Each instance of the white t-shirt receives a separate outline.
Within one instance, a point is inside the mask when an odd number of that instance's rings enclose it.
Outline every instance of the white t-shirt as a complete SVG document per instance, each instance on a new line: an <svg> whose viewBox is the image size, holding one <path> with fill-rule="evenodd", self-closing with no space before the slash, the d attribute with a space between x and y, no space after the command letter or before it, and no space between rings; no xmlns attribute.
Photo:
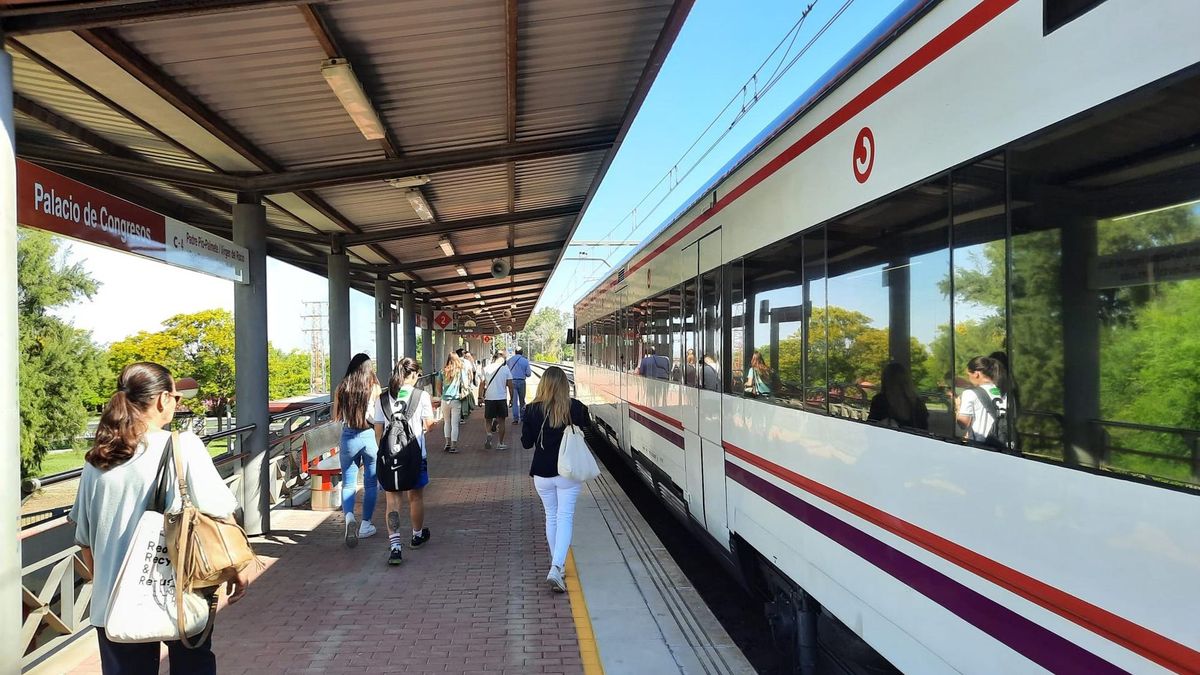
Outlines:
<svg viewBox="0 0 1200 675"><path fill-rule="evenodd" d="M427 456L425 440L425 421L435 419L431 399L427 392L423 392L417 407L410 419L410 424L421 448L423 458ZM385 415L382 403L382 396L388 396L393 411L397 411L398 406L395 399L391 398L390 392L386 391L376 400L374 408L374 423L386 426L390 422ZM401 387L399 400L407 400L413 391L412 387Z"/></svg>
<svg viewBox="0 0 1200 675"><path fill-rule="evenodd" d="M483 375L483 382L486 386L490 381L490 383L485 392L485 400L500 401L507 401L508 397L506 383L512 379L510 370L504 362L490 364L484 368Z"/></svg>
<svg viewBox="0 0 1200 675"><path fill-rule="evenodd" d="M157 430L146 433L132 459L105 472L89 464L84 465L75 502L69 517L76 527L75 543L92 548L94 584L91 602L91 623L96 626L105 626L109 599L139 521L151 503L161 458L171 432ZM186 479L193 504L203 512L213 516L224 517L231 515L239 504L216 469L202 441L192 432L181 432L179 444L186 473ZM181 505L175 481L175 472L172 464L166 474L171 482L167 498L167 511L180 509Z"/></svg>
<svg viewBox="0 0 1200 675"><path fill-rule="evenodd" d="M972 420L967 433L968 440L982 442L986 440L996 422L984 404L980 399L977 391L972 388L964 391L961 396L959 415L970 416ZM994 384L989 383L981 386L992 395L993 400L1000 399L996 406L999 411L1006 411L1007 399Z"/></svg>

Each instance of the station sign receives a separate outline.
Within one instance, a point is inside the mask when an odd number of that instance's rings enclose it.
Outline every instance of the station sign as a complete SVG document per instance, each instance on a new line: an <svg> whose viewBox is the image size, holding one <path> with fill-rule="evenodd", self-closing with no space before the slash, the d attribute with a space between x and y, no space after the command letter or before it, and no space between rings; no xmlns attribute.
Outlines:
<svg viewBox="0 0 1200 675"><path fill-rule="evenodd" d="M17 159L18 224L149 258L172 265L240 283L249 283L248 250L227 240L127 201L24 160Z"/></svg>
<svg viewBox="0 0 1200 675"><path fill-rule="evenodd" d="M434 313L433 322L440 330L453 330L455 325L455 313L444 310L439 310Z"/></svg>
<svg viewBox="0 0 1200 675"><path fill-rule="evenodd" d="M1125 251L1107 255L1096 256L1092 264L1089 275L1089 286L1093 289L1107 289L1151 284L1172 281L1180 281L1200 278L1200 240L1186 243Z"/></svg>

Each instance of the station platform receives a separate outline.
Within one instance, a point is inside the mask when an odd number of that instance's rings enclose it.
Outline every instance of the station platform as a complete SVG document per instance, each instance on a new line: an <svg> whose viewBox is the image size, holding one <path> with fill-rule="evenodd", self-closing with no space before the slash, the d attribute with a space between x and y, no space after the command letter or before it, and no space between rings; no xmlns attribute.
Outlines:
<svg viewBox="0 0 1200 675"><path fill-rule="evenodd" d="M508 423L508 451L485 450L482 411L477 410L461 429L458 454L443 453L440 426L428 435L431 482L426 491L426 525L431 528L432 541L415 551L405 543L403 565L389 568L382 494L372 520L380 532L352 549L344 547L341 514L279 508L272 513L273 534L253 542L268 566L254 580L244 600L219 610L213 643L221 673L231 675L273 673L648 673L753 673L752 668L695 591L645 521L607 473L586 486L578 501L566 594L553 593L545 581L548 564L542 507L528 474L532 452L520 448L518 427ZM100 673L94 633L30 672L41 673Z"/></svg>

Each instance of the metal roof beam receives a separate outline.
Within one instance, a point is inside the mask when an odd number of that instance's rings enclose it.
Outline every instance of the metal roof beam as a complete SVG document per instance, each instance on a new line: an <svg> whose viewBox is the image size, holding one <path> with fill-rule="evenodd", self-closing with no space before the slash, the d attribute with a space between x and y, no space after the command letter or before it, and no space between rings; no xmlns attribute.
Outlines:
<svg viewBox="0 0 1200 675"><path fill-rule="evenodd" d="M39 164L62 167L91 172L156 180L173 184L235 192L244 190L245 182L238 177L162 165L156 163L104 154L91 153L35 144L20 143L17 149L17 155Z"/></svg>
<svg viewBox="0 0 1200 675"><path fill-rule="evenodd" d="M502 226L510 226L547 219L576 216L582 208L582 201L570 204L531 210L522 212L439 222L432 224L366 231L360 234L347 234L345 240L347 245L357 245L367 243L392 241L408 237L446 234Z"/></svg>
<svg viewBox="0 0 1200 675"><path fill-rule="evenodd" d="M483 295L493 291L506 291L510 293L519 289L524 290L532 288L540 288L544 287L546 283L546 279L538 279L529 281L489 286L486 287L480 286L473 290L468 290L454 291L448 294L436 296L448 302L458 302L460 298L465 299L473 298L476 293ZM495 297L489 296L485 295L485 297Z"/></svg>
<svg viewBox="0 0 1200 675"><path fill-rule="evenodd" d="M421 287L431 287L436 286L495 279L490 273L483 273L464 276L449 277L421 282ZM512 274L523 274L548 273L554 271L554 265L550 264L545 264L514 271Z"/></svg>
<svg viewBox="0 0 1200 675"><path fill-rule="evenodd" d="M554 251L564 246L566 241L557 241L518 247L503 251L489 251L477 253L445 257L409 263L404 263L393 266L381 266L377 271L390 274L401 273L407 273L411 271L449 266L492 259L497 257L516 256ZM521 274L521 270L514 268L511 274ZM415 285L422 286L424 282L416 281Z"/></svg>
<svg viewBox="0 0 1200 675"><path fill-rule="evenodd" d="M90 0L29 7L8 7L0 10L0 18L6 34L15 35L82 30L110 26L125 25L172 18L297 4L297 0L171 0L113 2L109 0Z"/></svg>
<svg viewBox="0 0 1200 675"><path fill-rule="evenodd" d="M524 161L605 150L611 147L615 138L614 130L603 130L552 138L499 144L490 146L411 154L401 158L281 172L251 177L250 184L255 191L266 194L304 190L360 183L399 177L489 166L511 161Z"/></svg>

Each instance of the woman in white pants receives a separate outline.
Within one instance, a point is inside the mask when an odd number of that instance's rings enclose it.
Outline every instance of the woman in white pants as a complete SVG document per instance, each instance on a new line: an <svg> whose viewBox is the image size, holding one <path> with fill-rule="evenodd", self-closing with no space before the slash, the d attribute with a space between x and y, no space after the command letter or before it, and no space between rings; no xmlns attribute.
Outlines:
<svg viewBox="0 0 1200 675"><path fill-rule="evenodd" d="M582 483L558 475L557 469L559 448L565 427L570 423L581 430L590 425L587 407L569 395L569 384L562 370L556 367L549 367L538 382L536 397L528 406L523 417L522 444L525 449L535 448L530 473L545 510L547 541L551 555L551 567L546 579L555 592L565 592L566 588L563 571L571 540L575 503L581 489Z"/></svg>

